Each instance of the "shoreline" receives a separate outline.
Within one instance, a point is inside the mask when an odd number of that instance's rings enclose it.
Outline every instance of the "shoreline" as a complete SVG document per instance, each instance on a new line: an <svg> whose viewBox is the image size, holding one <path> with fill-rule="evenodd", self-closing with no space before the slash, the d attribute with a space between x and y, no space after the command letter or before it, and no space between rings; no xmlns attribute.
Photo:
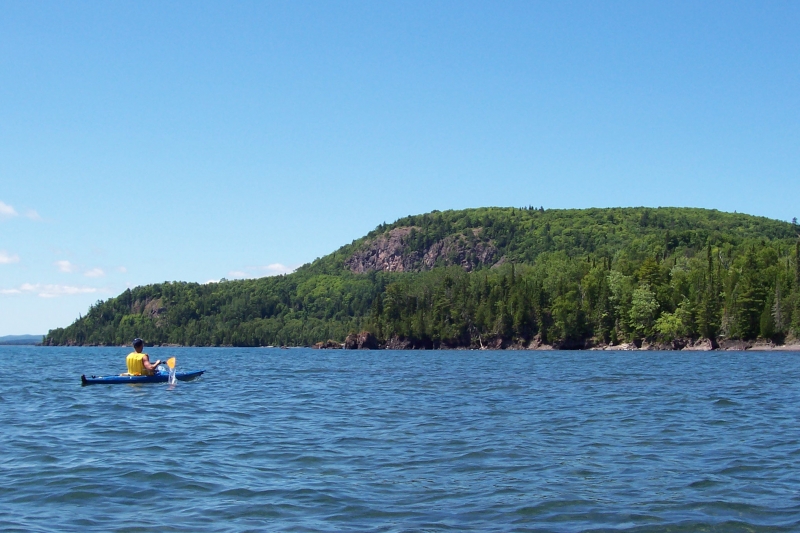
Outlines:
<svg viewBox="0 0 800 533"><path fill-rule="evenodd" d="M158 344L146 344L147 348L270 348L278 349L295 348L304 348L324 350L372 350L379 351L386 350L405 351L409 350L422 351L428 350L465 351L505 350L514 351L757 351L800 352L800 340L792 339L788 342L782 344L761 340L753 341L696 339L678 339L670 343L659 343L637 342L614 344L554 345L543 343L537 339L525 344L507 342L497 339L475 346L458 346L415 344L408 340L391 339L387 342L381 343L367 335L362 334L358 340L349 338L343 343L330 340L326 342L319 342L313 345L289 346L291 345L252 346L216 345L199 346L170 343ZM125 349L130 345L74 344L60 345L64 347L107 347ZM38 344L34 346L55 347L59 345Z"/></svg>

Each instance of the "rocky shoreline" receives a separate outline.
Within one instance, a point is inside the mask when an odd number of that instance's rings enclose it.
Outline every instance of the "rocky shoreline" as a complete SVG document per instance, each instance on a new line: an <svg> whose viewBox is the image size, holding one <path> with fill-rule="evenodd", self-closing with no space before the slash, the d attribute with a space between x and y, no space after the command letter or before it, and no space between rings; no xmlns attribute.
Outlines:
<svg viewBox="0 0 800 533"><path fill-rule="evenodd" d="M789 339L783 344L761 339L753 341L702 338L698 339L681 338L668 343L650 343L645 341L617 344L552 345L544 343L538 335L528 345L506 341L498 338L485 341L479 339L479 346L457 346L416 344L411 341L395 337L384 343L379 342L375 336L366 331L358 334L348 335L343 344L332 340L317 343L310 348L321 349L416 350L414 349L497 350L505 349L512 350L530 350L535 351L558 350L625 351L796 351L800 351L800 339Z"/></svg>
<svg viewBox="0 0 800 533"><path fill-rule="evenodd" d="M620 351L633 350L684 351L710 351L714 350L723 351L800 351L800 343L796 342L785 344L777 344L771 341L752 341L730 340L713 341L709 339L700 339L678 344L674 342L670 344L654 344L642 343L639 347L632 343L621 344L616 346L606 345L589 348L591 350L616 350Z"/></svg>
<svg viewBox="0 0 800 533"><path fill-rule="evenodd" d="M796 351L800 352L800 339L788 339L783 344L761 339L753 341L718 339L677 339L670 343L650 343L646 341L616 344L583 344L555 345L544 343L538 335L528 344L513 342L498 338L483 340L479 339L479 345L468 346L434 345L430 343L415 343L409 340L394 337L385 342L381 342L372 334L368 332L348 335L344 343L332 340L317 343L307 347L315 349L382 350L514 350L541 351L562 350L575 351L581 350L592 351ZM166 342L165 344L147 344L148 348L153 346L178 348L185 346ZM285 348L288 346L266 346L270 348ZM84 346L105 346L103 345L87 344ZM67 344L63 346L80 346L76 344ZM223 345L220 347L234 347L231 345ZM129 345L119 345L121 349Z"/></svg>

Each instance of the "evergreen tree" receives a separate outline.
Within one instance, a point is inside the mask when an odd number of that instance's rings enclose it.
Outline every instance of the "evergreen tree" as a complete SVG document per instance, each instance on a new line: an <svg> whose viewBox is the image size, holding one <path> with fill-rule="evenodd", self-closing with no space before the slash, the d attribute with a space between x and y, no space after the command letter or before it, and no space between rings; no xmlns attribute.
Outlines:
<svg viewBox="0 0 800 533"><path fill-rule="evenodd" d="M172 343L188 345L226 345L309 344L330 339L342 341L347 334L367 328L383 341L397 336L417 346L479 346L489 341L525 344L538 335L543 341L565 346L580 346L587 342L625 342L636 338L659 339L724 335L731 338L752 339L771 331L774 338L800 330L800 243L792 224L749 216L692 209L661 209L521 210L486 208L409 216L387 225L382 224L367 236L303 267L291 275L211 284L167 283L137 287L93 306L71 326L51 331L46 338L49 344L126 344L137 335L150 343ZM392 262L404 265L404 272L382 272L379 259L393 252L375 244L387 241L396 229L406 237ZM433 268L420 263L425 253L437 260ZM462 266L462 261L469 263L469 273ZM357 262L362 269L350 270Z"/></svg>

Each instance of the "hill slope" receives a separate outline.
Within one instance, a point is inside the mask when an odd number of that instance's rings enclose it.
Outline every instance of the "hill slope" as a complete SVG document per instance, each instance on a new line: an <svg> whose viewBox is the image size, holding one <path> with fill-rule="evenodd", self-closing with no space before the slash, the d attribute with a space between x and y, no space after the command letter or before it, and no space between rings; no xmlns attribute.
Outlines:
<svg viewBox="0 0 800 533"><path fill-rule="evenodd" d="M628 208L569 210L484 208L413 215L375 229L366 236L285 276L204 285L176 282L138 287L92 307L87 314L69 327L48 332L46 344L124 344L137 335L149 342L191 345L307 345L330 339L341 341L349 333L368 329L380 342L413 347L504 346L546 342L561 347L583 347L594 344L646 339L661 342L702 337L743 339L792 337L800 331L800 274L796 225L759 217L688 208Z"/></svg>

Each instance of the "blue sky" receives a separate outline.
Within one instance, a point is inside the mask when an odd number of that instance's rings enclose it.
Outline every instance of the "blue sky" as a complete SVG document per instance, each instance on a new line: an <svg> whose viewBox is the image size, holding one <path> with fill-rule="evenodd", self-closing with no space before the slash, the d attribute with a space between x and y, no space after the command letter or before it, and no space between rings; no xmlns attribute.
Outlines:
<svg viewBox="0 0 800 533"><path fill-rule="evenodd" d="M623 206L691 206L743 212L785 220L800 215L800 2L408 2L7 2L0 17L0 335L38 333L68 325L94 302L117 295L128 286L175 280L200 281L277 274L326 254L376 227L408 214L493 205L557 208Z"/></svg>

